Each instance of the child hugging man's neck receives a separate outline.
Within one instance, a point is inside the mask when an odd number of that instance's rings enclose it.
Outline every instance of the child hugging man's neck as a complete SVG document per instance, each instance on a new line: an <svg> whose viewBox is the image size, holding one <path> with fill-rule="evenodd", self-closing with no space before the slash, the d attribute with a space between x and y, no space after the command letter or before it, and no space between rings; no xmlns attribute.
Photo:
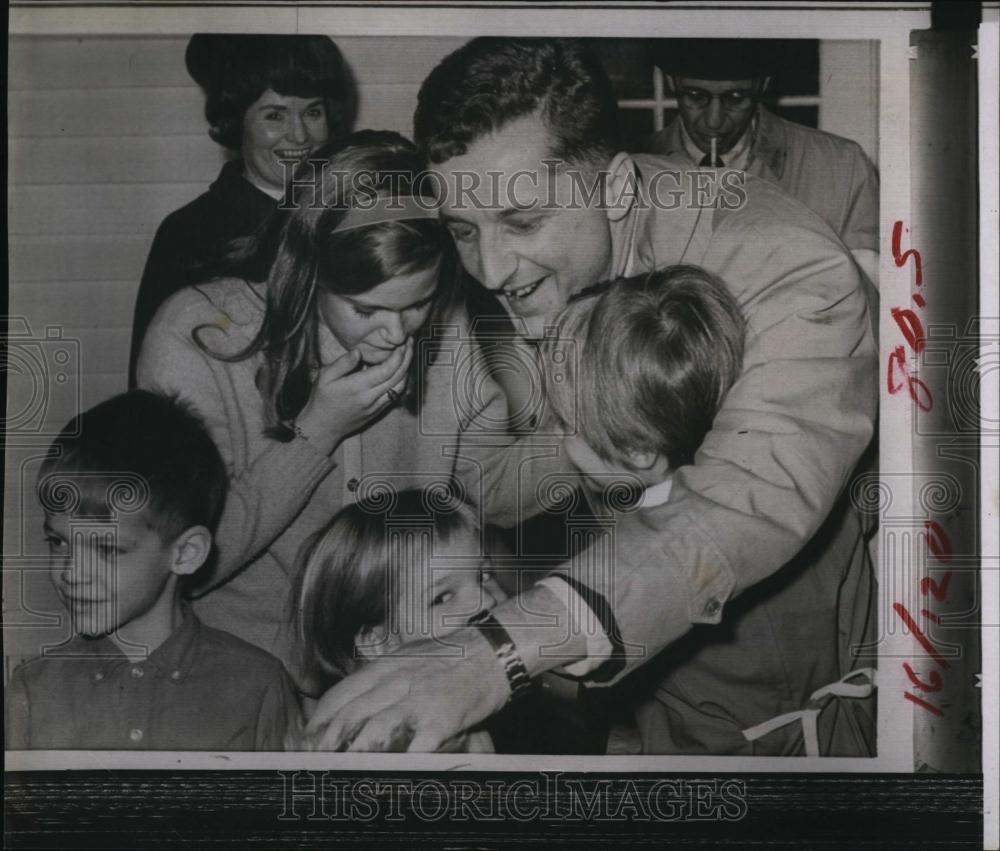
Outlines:
<svg viewBox="0 0 1000 851"><path fill-rule="evenodd" d="M573 298L559 317L556 336L547 338L543 348L548 402L566 430L564 449L591 487L603 489L627 472L645 487L640 504L644 507L662 504L669 498L672 470L692 462L728 390L741 372L745 327L737 304L720 279L695 266L673 266L641 276L620 279L586 289Z"/></svg>
<svg viewBox="0 0 1000 851"><path fill-rule="evenodd" d="M277 659L227 633L203 626L182 596L182 581L204 565L212 553L214 530L223 507L227 479L223 461L200 419L180 403L147 391L134 391L111 398L70 421L54 442L39 474L38 495L44 509L50 580L67 613L69 630L40 649L40 657L15 669L7 691L7 749L44 749L281 750L288 727L297 723L298 707L290 680Z"/></svg>

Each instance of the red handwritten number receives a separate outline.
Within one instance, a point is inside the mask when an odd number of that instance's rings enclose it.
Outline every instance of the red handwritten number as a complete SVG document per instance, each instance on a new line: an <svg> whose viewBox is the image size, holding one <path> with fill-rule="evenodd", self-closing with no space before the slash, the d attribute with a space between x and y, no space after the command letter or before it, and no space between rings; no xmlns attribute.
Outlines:
<svg viewBox="0 0 1000 851"><path fill-rule="evenodd" d="M932 394L925 383L909 372L906 349L898 345L888 356L887 385L890 394L897 394L905 386L910 397L921 411L929 411L933 406ZM909 308L894 307L891 314L910 349L917 355L924 351L926 342L923 324L916 312ZM912 259L915 273L915 286L922 286L922 261L920 253L915 249L902 250L903 221L895 221L892 233L892 257L897 268L901 268ZM902 604L894 603L894 610L927 654L941 667L947 669L948 664ZM927 533L926 543L929 551L937 560L947 563L951 557L951 543L943 528L935 521L929 520L924 523ZM911 666L904 661L903 668L912 685L921 692L936 692L942 689L943 681L938 671L930 670L927 681L920 678ZM939 582L925 576L920 583L921 594L929 593L938 601L945 599L952 571L947 571ZM943 710L911 692L904 692L904 698L936 716L943 716ZM913 301L920 309L926 305L925 299L918 293L913 295ZM920 612L932 622L939 622L938 617L926 608Z"/></svg>
<svg viewBox="0 0 1000 851"><path fill-rule="evenodd" d="M929 411L933 406L933 400L930 390L922 380L915 376L910 375L907 364L906 353L903 346L897 346L890 355L888 363L887 384L889 393L894 395L900 391L905 385L911 398L921 411Z"/></svg>
<svg viewBox="0 0 1000 851"><path fill-rule="evenodd" d="M896 267L901 268L912 256L915 266L915 283L918 287L922 285L922 263L920 253L915 249L910 249L901 253L901 239L903 228L903 221L896 221L893 226L892 243L892 254Z"/></svg>
<svg viewBox="0 0 1000 851"><path fill-rule="evenodd" d="M935 559L944 563L950 563L952 555L952 546L949 538L941 524L933 520L924 520L924 526L927 531L926 545L929 551ZM928 593L938 601L945 601L952 572L950 570L943 573L940 579L936 580L928 576L921 579L919 585L921 593L926 596Z"/></svg>
<svg viewBox="0 0 1000 851"><path fill-rule="evenodd" d="M941 667L946 669L949 668L948 662L941 656L937 649L922 631L909 612L903 605L897 602L893 604L893 608L904 624L929 656Z"/></svg>
<svg viewBox="0 0 1000 851"><path fill-rule="evenodd" d="M952 551L952 546L949 538L941 524L933 520L924 520L924 526L927 531L927 546L933 556L938 560L947 563L951 561Z"/></svg>
<svg viewBox="0 0 1000 851"><path fill-rule="evenodd" d="M936 692L941 690L943 683L941 676L936 670L930 670L928 678L930 682L925 682L917 675L912 667L907 662L903 662L903 666L906 673L911 682L915 686L922 691L927 692Z"/></svg>
<svg viewBox="0 0 1000 851"><path fill-rule="evenodd" d="M895 307L891 309L891 314L903 334L905 339L915 353L921 353L925 347L925 334L921 320L912 309Z"/></svg>

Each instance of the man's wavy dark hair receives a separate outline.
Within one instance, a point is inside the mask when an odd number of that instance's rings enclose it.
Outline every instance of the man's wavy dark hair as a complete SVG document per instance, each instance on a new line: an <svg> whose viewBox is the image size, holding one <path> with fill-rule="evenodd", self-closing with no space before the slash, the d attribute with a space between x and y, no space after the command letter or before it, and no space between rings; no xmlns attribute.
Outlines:
<svg viewBox="0 0 1000 851"><path fill-rule="evenodd" d="M437 164L464 154L472 143L517 119L539 113L552 136L551 157L567 162L587 162L604 165L617 150L617 106L614 91L599 58L581 42L567 39L505 38L476 38L445 58L429 75L420 89L414 121L415 140L428 162Z"/></svg>

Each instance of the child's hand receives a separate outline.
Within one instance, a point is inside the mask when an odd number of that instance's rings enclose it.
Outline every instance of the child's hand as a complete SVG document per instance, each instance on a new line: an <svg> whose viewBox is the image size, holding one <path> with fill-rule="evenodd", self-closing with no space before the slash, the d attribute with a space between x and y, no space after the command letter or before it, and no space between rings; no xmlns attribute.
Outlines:
<svg viewBox="0 0 1000 851"><path fill-rule="evenodd" d="M359 370L360 356L356 349L349 352L321 370L315 381L309 401L295 423L309 439L328 444L332 441L331 449L347 436L357 431L394 401L396 388L405 384L407 371L412 360L414 344L411 337L405 345L399 347L382 363Z"/></svg>

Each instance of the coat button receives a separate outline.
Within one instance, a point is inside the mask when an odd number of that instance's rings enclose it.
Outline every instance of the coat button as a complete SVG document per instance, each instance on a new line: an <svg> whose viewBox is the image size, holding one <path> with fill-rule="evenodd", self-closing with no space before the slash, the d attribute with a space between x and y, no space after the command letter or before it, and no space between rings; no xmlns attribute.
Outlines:
<svg viewBox="0 0 1000 851"><path fill-rule="evenodd" d="M143 730L136 728L129 731L129 737L131 741L137 743L141 741L143 737Z"/></svg>
<svg viewBox="0 0 1000 851"><path fill-rule="evenodd" d="M175 670L171 672L170 676L172 680L176 681L180 680L181 676L181 670Z"/></svg>
<svg viewBox="0 0 1000 851"><path fill-rule="evenodd" d="M712 598L706 604L704 610L705 614L709 616L714 616L721 610L721 604L719 600Z"/></svg>
<svg viewBox="0 0 1000 851"><path fill-rule="evenodd" d="M352 477L347 483L347 488L349 492L353 493L357 490L359 485L359 481L357 477Z"/></svg>
<svg viewBox="0 0 1000 851"><path fill-rule="evenodd" d="M142 668L136 666L131 669L131 676L136 679L142 678L144 676L144 672Z"/></svg>
<svg viewBox="0 0 1000 851"><path fill-rule="evenodd" d="M104 673L100 671L94 673L92 678L94 682L101 682L104 678Z"/></svg>

